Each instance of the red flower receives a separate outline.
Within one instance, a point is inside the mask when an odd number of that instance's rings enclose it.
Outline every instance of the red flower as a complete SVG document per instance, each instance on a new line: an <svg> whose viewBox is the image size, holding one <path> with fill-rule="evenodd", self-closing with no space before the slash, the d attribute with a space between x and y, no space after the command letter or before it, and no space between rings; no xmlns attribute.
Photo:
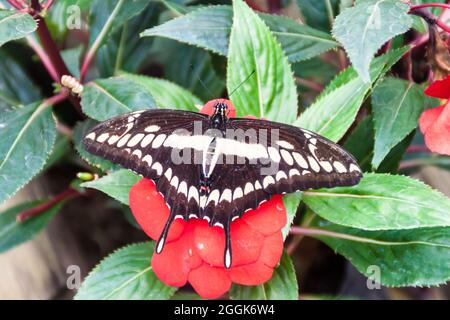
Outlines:
<svg viewBox="0 0 450 320"><path fill-rule="evenodd" d="M446 103L438 107L426 110L422 114L419 121L420 129L424 135L425 143L430 150L437 153L448 155L450 155L450 79L450 75L448 77L442 80L438 80L434 82L425 90L425 94L434 97L442 99L447 99Z"/></svg>
<svg viewBox="0 0 450 320"><path fill-rule="evenodd" d="M154 254L152 260L153 271L161 281L171 286L180 287L189 282L198 294L205 298L218 298L228 291L232 283L244 285L259 285L264 283L272 277L273 270L281 258L283 247L283 240L281 230L287 223L286 212L281 195L276 195L256 209L247 212L242 217L232 222L230 228L232 252L233 256L231 268L224 268L223 256L225 241L223 229L219 227L209 227L207 221L200 219L191 219L187 221L180 219L175 220L170 227L165 246L161 254ZM157 190L152 180L143 179L132 187L129 195L130 207L136 219L148 236L155 240L158 239L169 215L169 210L163 198ZM210 115L215 101L209 101L201 111ZM229 117L235 117L235 110L231 103Z"/></svg>

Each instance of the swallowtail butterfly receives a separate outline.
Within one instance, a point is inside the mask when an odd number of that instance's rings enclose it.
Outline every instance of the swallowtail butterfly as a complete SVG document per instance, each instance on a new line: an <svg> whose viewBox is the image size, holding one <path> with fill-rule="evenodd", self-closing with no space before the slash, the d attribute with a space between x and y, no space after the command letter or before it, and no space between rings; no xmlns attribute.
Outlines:
<svg viewBox="0 0 450 320"><path fill-rule="evenodd" d="M250 209L254 209L274 195L309 189L356 185L362 176L361 170L353 157L338 145L315 133L289 125L265 120L227 117L234 108L229 100L219 99L208 102L215 108L212 116L194 112L158 109L133 112L116 117L98 124L82 140L87 151L121 165L155 182L157 190L161 193L170 209L170 214L156 246L157 254L162 251L171 223L178 218L186 219L199 218L206 219L210 226L221 226L225 231L224 266L230 268L232 261L230 231L230 223Z"/></svg>

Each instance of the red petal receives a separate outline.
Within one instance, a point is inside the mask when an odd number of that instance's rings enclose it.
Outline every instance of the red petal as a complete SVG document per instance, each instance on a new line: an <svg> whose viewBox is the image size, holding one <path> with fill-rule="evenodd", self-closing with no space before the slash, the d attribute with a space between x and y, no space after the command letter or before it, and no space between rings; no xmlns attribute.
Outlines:
<svg viewBox="0 0 450 320"><path fill-rule="evenodd" d="M450 97L450 76L447 76L447 77L441 80L437 80L432 83L424 92L428 95L434 97L444 99L449 99Z"/></svg>
<svg viewBox="0 0 450 320"><path fill-rule="evenodd" d="M230 118L232 118L236 117L236 109L230 100L224 99L215 99L207 102L200 111L200 112L211 116L215 113L214 106L218 103L223 103L227 104L228 108L228 115L226 115Z"/></svg>
<svg viewBox="0 0 450 320"><path fill-rule="evenodd" d="M425 143L430 150L437 153L446 155L450 155L450 105L445 106L440 114L432 124L428 126L426 131L424 135Z"/></svg>
<svg viewBox="0 0 450 320"><path fill-rule="evenodd" d="M440 106L438 107L426 110L421 114L419 121L420 129L422 133L425 133L428 129L437 119L443 110L445 106Z"/></svg>
<svg viewBox="0 0 450 320"><path fill-rule="evenodd" d="M158 239L168 218L170 211L163 198L156 189L155 183L151 180L147 179L143 179L131 188L129 195L130 208L139 224L148 236L155 240ZM182 219L177 219L172 224L168 234L167 243L176 239L179 238L184 229L186 223Z"/></svg>
<svg viewBox="0 0 450 320"><path fill-rule="evenodd" d="M241 219L239 219L231 223L231 230L232 266L236 266L254 262L259 258L264 239L263 235L257 232L253 229ZM209 227L206 222L204 224L200 225L196 228L194 233L196 249L200 256L208 263L214 266L218 266L223 267L224 263L224 256L225 238L223 229L219 227Z"/></svg>
<svg viewBox="0 0 450 320"><path fill-rule="evenodd" d="M264 283L271 279L273 273L273 269L262 262L260 261L254 263L243 266L231 268L228 272L232 282L243 285L251 285L249 286L259 285Z"/></svg>
<svg viewBox="0 0 450 320"><path fill-rule="evenodd" d="M283 237L281 231L279 231L265 238L262 250L261 251L261 255L258 261L260 261L270 267L275 267L279 262L281 258L283 251Z"/></svg>
<svg viewBox="0 0 450 320"><path fill-rule="evenodd" d="M193 235L195 227L195 223L188 223L184 233L176 240L166 244L163 250L160 254L153 254L152 263L153 270L159 279L168 285L179 287L185 285L188 278L188 274L191 269L198 268L203 262L194 249Z"/></svg>
<svg viewBox="0 0 450 320"><path fill-rule="evenodd" d="M199 295L204 298L211 299L219 298L228 291L231 285L231 281L228 276L226 272L223 268L213 267L208 265L205 263L198 268L190 272L188 277L188 281Z"/></svg>
<svg viewBox="0 0 450 320"><path fill-rule="evenodd" d="M274 233L280 230L286 225L287 221L287 215L286 210L283 203L281 195L274 195L271 200L264 203L256 209L248 212L243 215L242 219L254 229L265 235L269 235Z"/></svg>

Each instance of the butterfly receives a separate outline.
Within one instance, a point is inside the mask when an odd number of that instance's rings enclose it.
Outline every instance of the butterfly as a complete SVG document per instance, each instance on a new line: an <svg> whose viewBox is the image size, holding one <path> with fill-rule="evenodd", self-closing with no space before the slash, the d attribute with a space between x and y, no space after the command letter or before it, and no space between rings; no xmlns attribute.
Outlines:
<svg viewBox="0 0 450 320"><path fill-rule="evenodd" d="M207 104L213 108L212 115L186 111L158 109L143 110L121 115L100 123L87 133L83 140L84 147L88 152L107 159L154 181L157 189L161 193L170 209L170 214L156 245L156 253L162 252L171 223L176 219L206 219L210 225L223 228L225 235L224 266L230 269L232 262L230 227L232 221L242 216L245 212L256 208L275 194L284 194L303 190L356 185L363 175L355 159L340 146L313 132L290 125L264 120L232 117L235 110L230 100L216 99Z"/></svg>

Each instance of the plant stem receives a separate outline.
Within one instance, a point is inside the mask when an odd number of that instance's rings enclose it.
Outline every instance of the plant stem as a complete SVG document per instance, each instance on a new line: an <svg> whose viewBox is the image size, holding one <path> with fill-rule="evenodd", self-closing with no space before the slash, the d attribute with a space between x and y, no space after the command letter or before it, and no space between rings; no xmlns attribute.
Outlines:
<svg viewBox="0 0 450 320"><path fill-rule="evenodd" d="M313 81L306 79L304 79L297 77L295 79L297 83L298 84L303 86L314 91L320 92L324 89L323 86Z"/></svg>
<svg viewBox="0 0 450 320"><path fill-rule="evenodd" d="M60 78L58 77L58 73L55 67L49 57L43 49L38 42L36 42L32 36L27 36L26 40L27 39L28 43L33 50L38 56L49 74L53 80L54 81L58 83L60 82Z"/></svg>
<svg viewBox="0 0 450 320"><path fill-rule="evenodd" d="M428 4L411 5L410 8L411 11L414 10L430 7L439 7L447 9L450 9L450 5L449 4L437 3L426 3Z"/></svg>
<svg viewBox="0 0 450 320"><path fill-rule="evenodd" d="M62 90L62 91L55 95L49 98L45 99L43 103L42 104L46 106L44 107L55 105L65 100L69 95L69 91L65 89Z"/></svg>
<svg viewBox="0 0 450 320"><path fill-rule="evenodd" d="M48 210L62 201L82 195L81 193L74 189L70 188L58 194L46 202L33 208L23 211L16 216L16 222L22 222L30 218L41 214Z"/></svg>
<svg viewBox="0 0 450 320"><path fill-rule="evenodd" d="M8 0L8 3L15 8L19 10L23 9L23 6L16 0Z"/></svg>
<svg viewBox="0 0 450 320"><path fill-rule="evenodd" d="M83 62L80 73L80 79L83 83L84 80L90 65L92 62L98 49L106 36L112 25L124 2L124 0L119 0L116 6L107 20L101 31L88 51Z"/></svg>
<svg viewBox="0 0 450 320"><path fill-rule="evenodd" d="M450 33L450 27L445 24L445 23L441 21L434 15L430 12L426 10L419 8L423 5L418 5L420 6L412 6L409 14L413 14L421 17L426 20L427 23L431 24L435 24L448 33ZM449 9L450 5L446 5L448 6ZM413 10L413 7L417 7L415 8Z"/></svg>

